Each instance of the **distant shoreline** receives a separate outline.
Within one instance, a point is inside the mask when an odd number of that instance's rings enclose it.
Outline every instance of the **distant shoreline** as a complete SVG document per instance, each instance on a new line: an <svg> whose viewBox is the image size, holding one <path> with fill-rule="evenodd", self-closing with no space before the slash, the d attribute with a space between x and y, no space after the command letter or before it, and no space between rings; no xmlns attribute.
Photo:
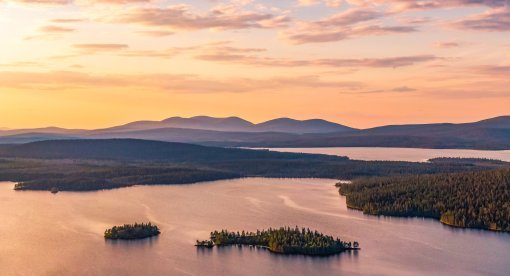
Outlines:
<svg viewBox="0 0 510 276"><path fill-rule="evenodd" d="M419 216L406 216L386 215L382 215L367 213L363 211L363 209L358 207L347 204L346 203L346 207L351 210L356 211L362 212L365 215L377 217L398 218L408 219L415 218L429 219L442 224L448 227L455 228L455 229L472 230L476 230L493 232L498 233L506 233L510 234L510 232L497 229L484 228L466 227L461 226L449 223L444 221L444 220L431 217Z"/></svg>

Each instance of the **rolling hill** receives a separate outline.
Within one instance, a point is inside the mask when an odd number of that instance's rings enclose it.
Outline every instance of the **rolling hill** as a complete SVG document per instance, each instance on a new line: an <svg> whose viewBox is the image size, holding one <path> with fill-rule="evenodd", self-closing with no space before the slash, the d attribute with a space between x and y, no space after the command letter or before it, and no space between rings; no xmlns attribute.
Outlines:
<svg viewBox="0 0 510 276"><path fill-rule="evenodd" d="M105 129L93 130L69 130L54 128L42 129L45 131L19 130L0 131L0 144L22 143L45 140L67 139L71 137L85 139L101 139L126 138L188 143L228 147L400 147L499 150L510 149L510 116L503 116L471 123L455 124L446 123L436 124L392 125L360 130L322 120L309 120L301 121L285 118L277 119L258 124L254 124L236 117L218 118L201 116L190 118L173 117L162 121L140 121L120 126Z"/></svg>
<svg viewBox="0 0 510 276"><path fill-rule="evenodd" d="M17 182L15 190L41 190L82 191L117 188L140 184L154 185L163 184L181 184L244 177L279 177L352 179L362 176L392 176L406 174L426 174L480 170L508 167L510 163L479 160L451 160L447 159L425 163L351 160L345 157L312 154L286 153L257 150L201 146L190 144L127 139L102 139L98 140L54 140L12 145L0 145L0 181L10 181Z"/></svg>
<svg viewBox="0 0 510 276"><path fill-rule="evenodd" d="M313 133L337 133L350 132L355 131L355 129L338 124L323 120L317 119L307 120L301 121L288 118L280 118L265 122L255 125L255 129L260 132L275 132L294 133L298 134Z"/></svg>
<svg viewBox="0 0 510 276"><path fill-rule="evenodd" d="M92 140L49 140L16 145L5 145L0 148L0 157L51 159L85 159L108 160L142 160L176 162L203 162L216 161L270 159L303 159L312 160L317 159L346 160L349 158L332 156L288 153L281 153L270 151L214 147L209 147L191 144L154 141L129 139L96 139Z"/></svg>
<svg viewBox="0 0 510 276"><path fill-rule="evenodd" d="M96 133L106 133L117 132L136 131L167 128L188 129L193 129L217 131L228 132L263 132L302 133L329 133L351 131L354 129L338 124L319 119L301 121L287 118L281 118L272 120L258 124L255 124L237 117L217 118L205 116L190 117L192 118L173 117L160 121L138 121L119 126L93 131Z"/></svg>
<svg viewBox="0 0 510 276"><path fill-rule="evenodd" d="M160 121L139 121L104 129L95 130L94 133L113 132L136 131L142 130L168 128L193 129L223 131L250 131L250 128L255 125L252 123L237 117L220 118L216 118L205 116L197 116L191 118L173 117Z"/></svg>

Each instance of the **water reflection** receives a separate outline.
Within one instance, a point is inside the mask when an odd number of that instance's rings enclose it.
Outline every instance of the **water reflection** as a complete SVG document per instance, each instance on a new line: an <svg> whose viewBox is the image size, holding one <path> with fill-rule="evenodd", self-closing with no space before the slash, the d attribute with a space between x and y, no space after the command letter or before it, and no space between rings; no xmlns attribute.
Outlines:
<svg viewBox="0 0 510 276"><path fill-rule="evenodd" d="M358 275L507 275L510 256L510 234L451 228L431 219L377 217L364 215L360 212L347 209L344 199L333 185L338 181L321 179L280 179L248 178L195 185L169 186L141 186L115 190L84 193L71 193L61 192L54 196L46 192L14 192L11 183L0 184L0 275L336 275L341 274ZM227 229L234 231L263 229L295 225L309 228L348 241L360 241L362 250L325 257L274 254L262 248L245 247L195 248L195 241L207 239L213 230ZM103 233L109 226L151 220L161 227L161 235L146 240L120 241L104 240Z"/></svg>
<svg viewBox="0 0 510 276"><path fill-rule="evenodd" d="M375 160L398 161L421 162L425 162L430 159L441 157L477 158L496 159L510 162L510 150L495 151L454 149L430 149L408 148L395 148L373 147L334 147L332 148L271 148L270 150L282 152L295 152L300 153L323 154L342 156L346 156L355 160Z"/></svg>
<svg viewBox="0 0 510 276"><path fill-rule="evenodd" d="M205 256L209 255L209 256L213 254L214 248L197 247L196 248L197 256L202 256L206 255Z"/></svg>
<svg viewBox="0 0 510 276"><path fill-rule="evenodd" d="M307 261L314 261L312 262L323 261L327 262L334 261L339 261L343 258L353 259L358 258L360 251L356 250L350 251L346 251L339 254L332 255L326 256L314 256L283 254L279 254L271 252L266 248L257 246L241 245L234 246L217 246L213 248L197 248L197 253L207 255L216 254L221 257L233 254L239 254L246 250L251 254L255 254L258 255L262 254L266 255L269 254L273 259L278 260L287 260L300 262Z"/></svg>
<svg viewBox="0 0 510 276"><path fill-rule="evenodd" d="M144 238L146 239L130 240L120 240L108 239L104 239L105 243L106 244L110 246L125 247L127 246L132 247L151 247L158 243L159 237L160 236L153 236L155 237Z"/></svg>

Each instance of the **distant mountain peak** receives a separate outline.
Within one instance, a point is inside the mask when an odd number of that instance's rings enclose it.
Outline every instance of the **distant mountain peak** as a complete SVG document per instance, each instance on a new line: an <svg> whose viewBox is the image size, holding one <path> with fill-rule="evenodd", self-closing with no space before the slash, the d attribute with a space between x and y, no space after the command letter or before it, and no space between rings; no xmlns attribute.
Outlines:
<svg viewBox="0 0 510 276"><path fill-rule="evenodd" d="M160 121L138 121L106 129L90 130L70 130L53 127L33 129L4 130L0 132L0 144L7 143L24 143L32 141L77 138L94 139L117 138L130 138L226 146L259 147L312 147L355 146L442 148L510 149L510 116L502 116L474 122L453 124L449 123L398 125L386 126L361 130L355 129L321 119L315 119L298 120L286 117L278 118L256 124L235 116L220 118L205 116L196 116L191 118L173 117Z"/></svg>
<svg viewBox="0 0 510 276"><path fill-rule="evenodd" d="M229 117L214 117L202 115L199 116L195 116L187 118L178 116L170 117L161 121L161 122L165 122L177 120L189 120L193 121L196 120L215 121L213 122L222 121L230 121L228 120L237 121L241 121L249 123L252 123L241 118L233 116Z"/></svg>
<svg viewBox="0 0 510 276"><path fill-rule="evenodd" d="M498 116L500 117L496 117L483 120L473 123L479 125L484 125L488 127L495 127L499 128L502 127L506 128L510 128L510 116Z"/></svg>
<svg viewBox="0 0 510 276"><path fill-rule="evenodd" d="M186 129L207 130L227 132L273 132L298 134L309 133L336 133L356 130L355 129L328 121L320 119L298 120L290 118L278 118L258 124L255 124L242 118L234 116L226 117L214 117L202 115L188 118L176 116L165 119L161 121L138 121L111 128L99 130L97 132L113 131L118 132L133 131L155 129L171 128L176 129Z"/></svg>
<svg viewBox="0 0 510 276"><path fill-rule="evenodd" d="M181 128L196 129L208 130L223 131L249 131L249 129L254 124L238 117L231 117L219 118L207 116L195 116L190 118L176 117L171 117L161 121L161 127Z"/></svg>
<svg viewBox="0 0 510 276"><path fill-rule="evenodd" d="M290 118L282 117L284 118L278 118L261 123L256 125L256 128L261 131L279 132L298 133L302 134L307 133L336 133L341 132L354 131L355 129L342 125L324 120L318 119L298 120Z"/></svg>

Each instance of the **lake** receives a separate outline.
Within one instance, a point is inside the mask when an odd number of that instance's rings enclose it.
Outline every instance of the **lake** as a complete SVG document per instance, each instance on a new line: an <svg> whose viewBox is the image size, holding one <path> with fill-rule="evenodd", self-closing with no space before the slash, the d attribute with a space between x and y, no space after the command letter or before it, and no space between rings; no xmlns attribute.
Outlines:
<svg viewBox="0 0 510 276"><path fill-rule="evenodd" d="M336 180L318 179L283 179L248 178L189 185L163 186L139 186L114 190L78 193L62 192L55 195L48 192L13 191L13 183L0 182L0 274L5 275L337 275L341 273L352 275L508 275L510 255L510 234L475 230L454 229L429 219L381 218L370 216L346 208L345 201L334 186ZM210 231L225 228L232 230L253 230L284 225L309 227L346 240L358 240L363 250L329 257L312 257L275 255L263 249L256 249L232 247L208 249L198 249L194 247L195 240L208 238ZM107 227L137 221L150 221L158 224L163 232L159 237L140 241L105 241L102 234Z"/></svg>
<svg viewBox="0 0 510 276"><path fill-rule="evenodd" d="M375 160L396 161L425 162L431 158L442 157L482 158L502 160L510 162L510 150L498 151L469 150L457 149L430 149L408 148L394 148L372 147L338 147L334 148L271 148L268 150L283 152L311 153L316 154L324 154L342 156L346 156L351 159L358 160L377 161Z"/></svg>

